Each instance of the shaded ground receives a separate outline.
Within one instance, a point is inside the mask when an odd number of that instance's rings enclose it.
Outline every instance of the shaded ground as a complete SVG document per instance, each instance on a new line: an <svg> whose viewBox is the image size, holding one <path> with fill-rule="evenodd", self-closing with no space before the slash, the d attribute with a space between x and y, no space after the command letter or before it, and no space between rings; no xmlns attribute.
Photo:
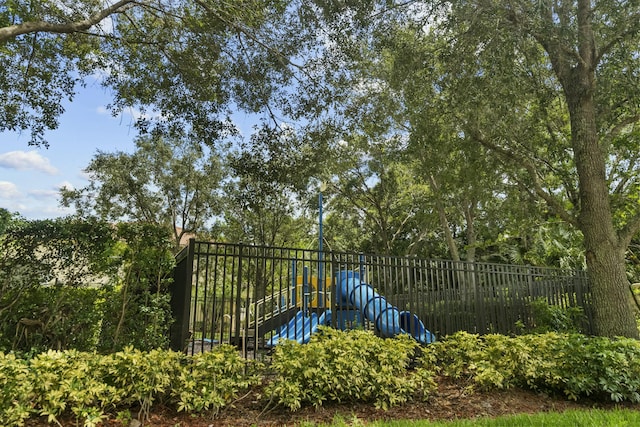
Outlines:
<svg viewBox="0 0 640 427"><path fill-rule="evenodd" d="M356 417L362 421L384 419L414 419L447 420L463 418L490 417L509 414L546 412L551 411L560 412L568 409L613 408L620 406L640 410L640 404L626 404L600 403L593 401L571 402L560 396L551 396L518 389L504 391L478 392L469 393L465 389L465 384L440 378L438 390L428 402L413 403L394 407L386 411L375 409L372 405L358 404L327 404L317 410L313 408L305 408L293 413L283 408L265 410L266 404L257 394L251 393L241 398L231 407L225 409L216 416L206 415L197 417L160 407L154 407L145 426L172 427L180 426L207 427L291 426L301 422L312 421L319 423L330 423L337 415L348 421ZM31 427L38 427L48 425L44 420L30 420L27 425ZM105 427L122 427L122 423L113 420L104 422ZM63 422L64 427L75 425L75 420L69 419Z"/></svg>

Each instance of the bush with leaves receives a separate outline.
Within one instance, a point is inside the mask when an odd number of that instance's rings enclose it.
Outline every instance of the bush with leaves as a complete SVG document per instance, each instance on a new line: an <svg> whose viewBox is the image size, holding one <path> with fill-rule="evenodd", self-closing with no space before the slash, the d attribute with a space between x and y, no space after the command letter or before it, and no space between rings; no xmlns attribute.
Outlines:
<svg viewBox="0 0 640 427"><path fill-rule="evenodd" d="M275 372L275 379L267 386L266 393L272 400L293 410L298 410L304 403L318 407L325 401L356 401L373 402L377 408L385 408L405 402L418 390L428 394L434 385L428 368L412 372L408 370L409 363L417 347L416 342L407 336L400 336L395 339L382 339L367 331L354 330L345 332L328 328L322 328L321 333L312 337L308 344L302 345L294 341L286 341L278 344L273 355L271 367Z"/></svg>
<svg viewBox="0 0 640 427"><path fill-rule="evenodd" d="M623 401L640 402L640 342L634 339L624 338L611 339L603 337L586 337L575 333L562 338L557 349L562 356L558 374L562 376L561 386L564 392L569 398L576 399L582 396L594 396L598 398L605 397L617 402Z"/></svg>
<svg viewBox="0 0 640 427"><path fill-rule="evenodd" d="M121 408L140 407L139 418L144 419L153 404L160 402L178 409L195 412L210 411L214 413L237 398L239 393L258 381L247 367L255 365L241 358L235 348L223 345L215 348L210 352L194 356L187 356L181 353L164 350L145 352L130 348L108 355L71 350L65 351L50 351L37 355L31 359L21 359L12 354L0 353L0 420L8 425L22 425L29 417L45 415L50 423L57 422L62 415L71 414L86 426L94 426Z"/></svg>
<svg viewBox="0 0 640 427"><path fill-rule="evenodd" d="M41 415L47 416L50 423L57 420L59 416L70 411L79 419L83 419L85 425L95 425L105 417L105 409L119 403L120 399L118 391L115 387L105 382L103 378L104 368L102 357L92 353L80 352L75 350L55 351L51 350L47 352L39 354L29 361L29 368L33 387L31 401L35 411Z"/></svg>
<svg viewBox="0 0 640 427"><path fill-rule="evenodd" d="M27 361L17 357L13 354L5 354L0 352L0 419L7 425L22 425L24 421L30 417L33 412L33 406L30 399L33 394L33 378Z"/></svg>
<svg viewBox="0 0 640 427"><path fill-rule="evenodd" d="M52 220L29 221L2 216L0 240L0 350L12 350L35 353L49 349L99 350L105 352L120 350L130 345L149 350L167 345L167 334L171 319L168 286L174 261L172 254L173 246L170 234L166 227L139 223L114 225L94 219L63 218Z"/></svg>
<svg viewBox="0 0 640 427"><path fill-rule="evenodd" d="M142 414L147 414L151 406L159 400L166 400L171 393L173 384L175 384L180 374L181 362L184 354L171 351L155 350L144 352L128 346L123 350L104 356L101 360L104 374L103 381L118 390L120 404L128 405L139 404Z"/></svg>
<svg viewBox="0 0 640 427"><path fill-rule="evenodd" d="M578 306L573 306L565 307L549 304L545 298L538 298L528 304L531 312L532 322L529 329L531 333L560 332L582 332L582 327L585 322L585 316L583 308Z"/></svg>
<svg viewBox="0 0 640 427"><path fill-rule="evenodd" d="M167 347L168 343L168 333L172 318L170 309L168 287L175 262L172 252L172 240L166 229L152 224L124 223L117 226L117 235L121 243L117 257L121 270L121 277L110 296L105 303L105 313L99 350L105 352L122 350L129 345L144 350Z"/></svg>
<svg viewBox="0 0 640 427"><path fill-rule="evenodd" d="M437 364L441 374L455 378L466 378L474 385L483 389L508 388L519 386L554 393L561 393L574 400L587 396L593 396L610 400L640 402L640 344L637 340L622 338L589 337L578 334L545 333L510 337L499 335L480 336L463 332L459 332L429 346L426 351L422 363L426 365Z"/></svg>
<svg viewBox="0 0 640 427"><path fill-rule="evenodd" d="M219 345L212 351L195 355L189 359L189 363L183 367L177 380L177 384L173 390L172 398L176 403L178 411L198 412L209 411L215 414L243 390L245 390L251 385L259 383L261 379L256 373L256 368L261 367L257 362L243 359L235 347L228 345Z"/></svg>
<svg viewBox="0 0 640 427"><path fill-rule="evenodd" d="M110 255L115 243L111 225L93 220L81 221L70 218L62 218L54 220L28 221L15 219L3 224L3 232L0 237L0 349L12 349L17 334L20 339L22 326L32 326L29 331L41 336L31 343L39 350L48 346L54 347L64 345L59 342L62 336L55 331L74 323L68 319L74 314L65 309L69 307L64 296L56 291L41 291L45 287L68 288L100 286L117 272L117 266ZM92 296L73 294L70 298L78 297L78 308L83 309L92 305ZM30 344L22 341L17 348L26 352ZM94 319L86 310L82 314Z"/></svg>
<svg viewBox="0 0 640 427"><path fill-rule="evenodd" d="M91 351L96 349L103 315L105 290L98 288L79 288L67 286L47 286L33 288L24 292L19 300L8 310L2 316L3 321L0 325L0 350L34 354L51 349L61 350L73 348L82 351Z"/></svg>

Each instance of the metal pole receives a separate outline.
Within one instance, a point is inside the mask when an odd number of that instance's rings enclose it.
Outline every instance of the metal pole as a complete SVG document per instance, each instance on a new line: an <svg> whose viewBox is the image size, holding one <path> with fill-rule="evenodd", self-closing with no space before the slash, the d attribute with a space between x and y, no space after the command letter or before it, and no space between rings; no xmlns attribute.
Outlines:
<svg viewBox="0 0 640 427"><path fill-rule="evenodd" d="M321 294L323 298L319 298L319 306L324 308L324 286L323 263L323 199L322 188L319 193L318 201L319 209L319 242L318 246L319 250L318 257L319 262L318 275L318 298Z"/></svg>

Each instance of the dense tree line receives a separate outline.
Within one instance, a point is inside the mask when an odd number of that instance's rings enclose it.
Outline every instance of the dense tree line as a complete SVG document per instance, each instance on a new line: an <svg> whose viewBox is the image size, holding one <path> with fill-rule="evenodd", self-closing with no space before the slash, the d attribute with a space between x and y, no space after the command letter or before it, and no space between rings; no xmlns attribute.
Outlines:
<svg viewBox="0 0 640 427"><path fill-rule="evenodd" d="M113 95L113 112L133 106L146 112L137 124L141 134L136 154L99 153L88 168L94 176L89 187L65 196L65 203L76 204L81 215L149 220L191 232L207 229L217 237L271 244L311 245L319 184L325 184L327 248L476 260L511 261L587 268L592 282L598 334L639 336L629 299L629 279L638 280L632 265L640 224L638 153L640 4L634 1L429 1L244 1L231 4L205 0L118 2L105 9L100 2L8 2L0 8L0 75L0 130L30 130L33 144L45 144L44 129L55 128L62 98L71 96L84 77L99 70ZM255 114L257 124L253 136L239 136L228 116L236 108ZM124 173L119 164L132 165Z"/></svg>

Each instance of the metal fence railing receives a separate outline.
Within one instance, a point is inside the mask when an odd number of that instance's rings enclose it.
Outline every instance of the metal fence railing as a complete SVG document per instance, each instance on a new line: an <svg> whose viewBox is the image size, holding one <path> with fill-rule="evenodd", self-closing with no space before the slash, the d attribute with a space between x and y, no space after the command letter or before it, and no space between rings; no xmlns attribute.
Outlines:
<svg viewBox="0 0 640 427"><path fill-rule="evenodd" d="M282 339L289 338L304 342L323 324L341 328L366 328L384 336L407 332L423 343L461 330L482 334L492 333L515 334L537 327L530 304L538 298L560 308L581 307L585 313L581 329L589 334L591 323L588 280L584 271L486 263L475 263L331 252L297 249L192 241L177 257L172 296L172 307L176 320L171 330L171 347L193 353L206 350L218 343L230 343L238 346L245 356L257 357Z"/></svg>

